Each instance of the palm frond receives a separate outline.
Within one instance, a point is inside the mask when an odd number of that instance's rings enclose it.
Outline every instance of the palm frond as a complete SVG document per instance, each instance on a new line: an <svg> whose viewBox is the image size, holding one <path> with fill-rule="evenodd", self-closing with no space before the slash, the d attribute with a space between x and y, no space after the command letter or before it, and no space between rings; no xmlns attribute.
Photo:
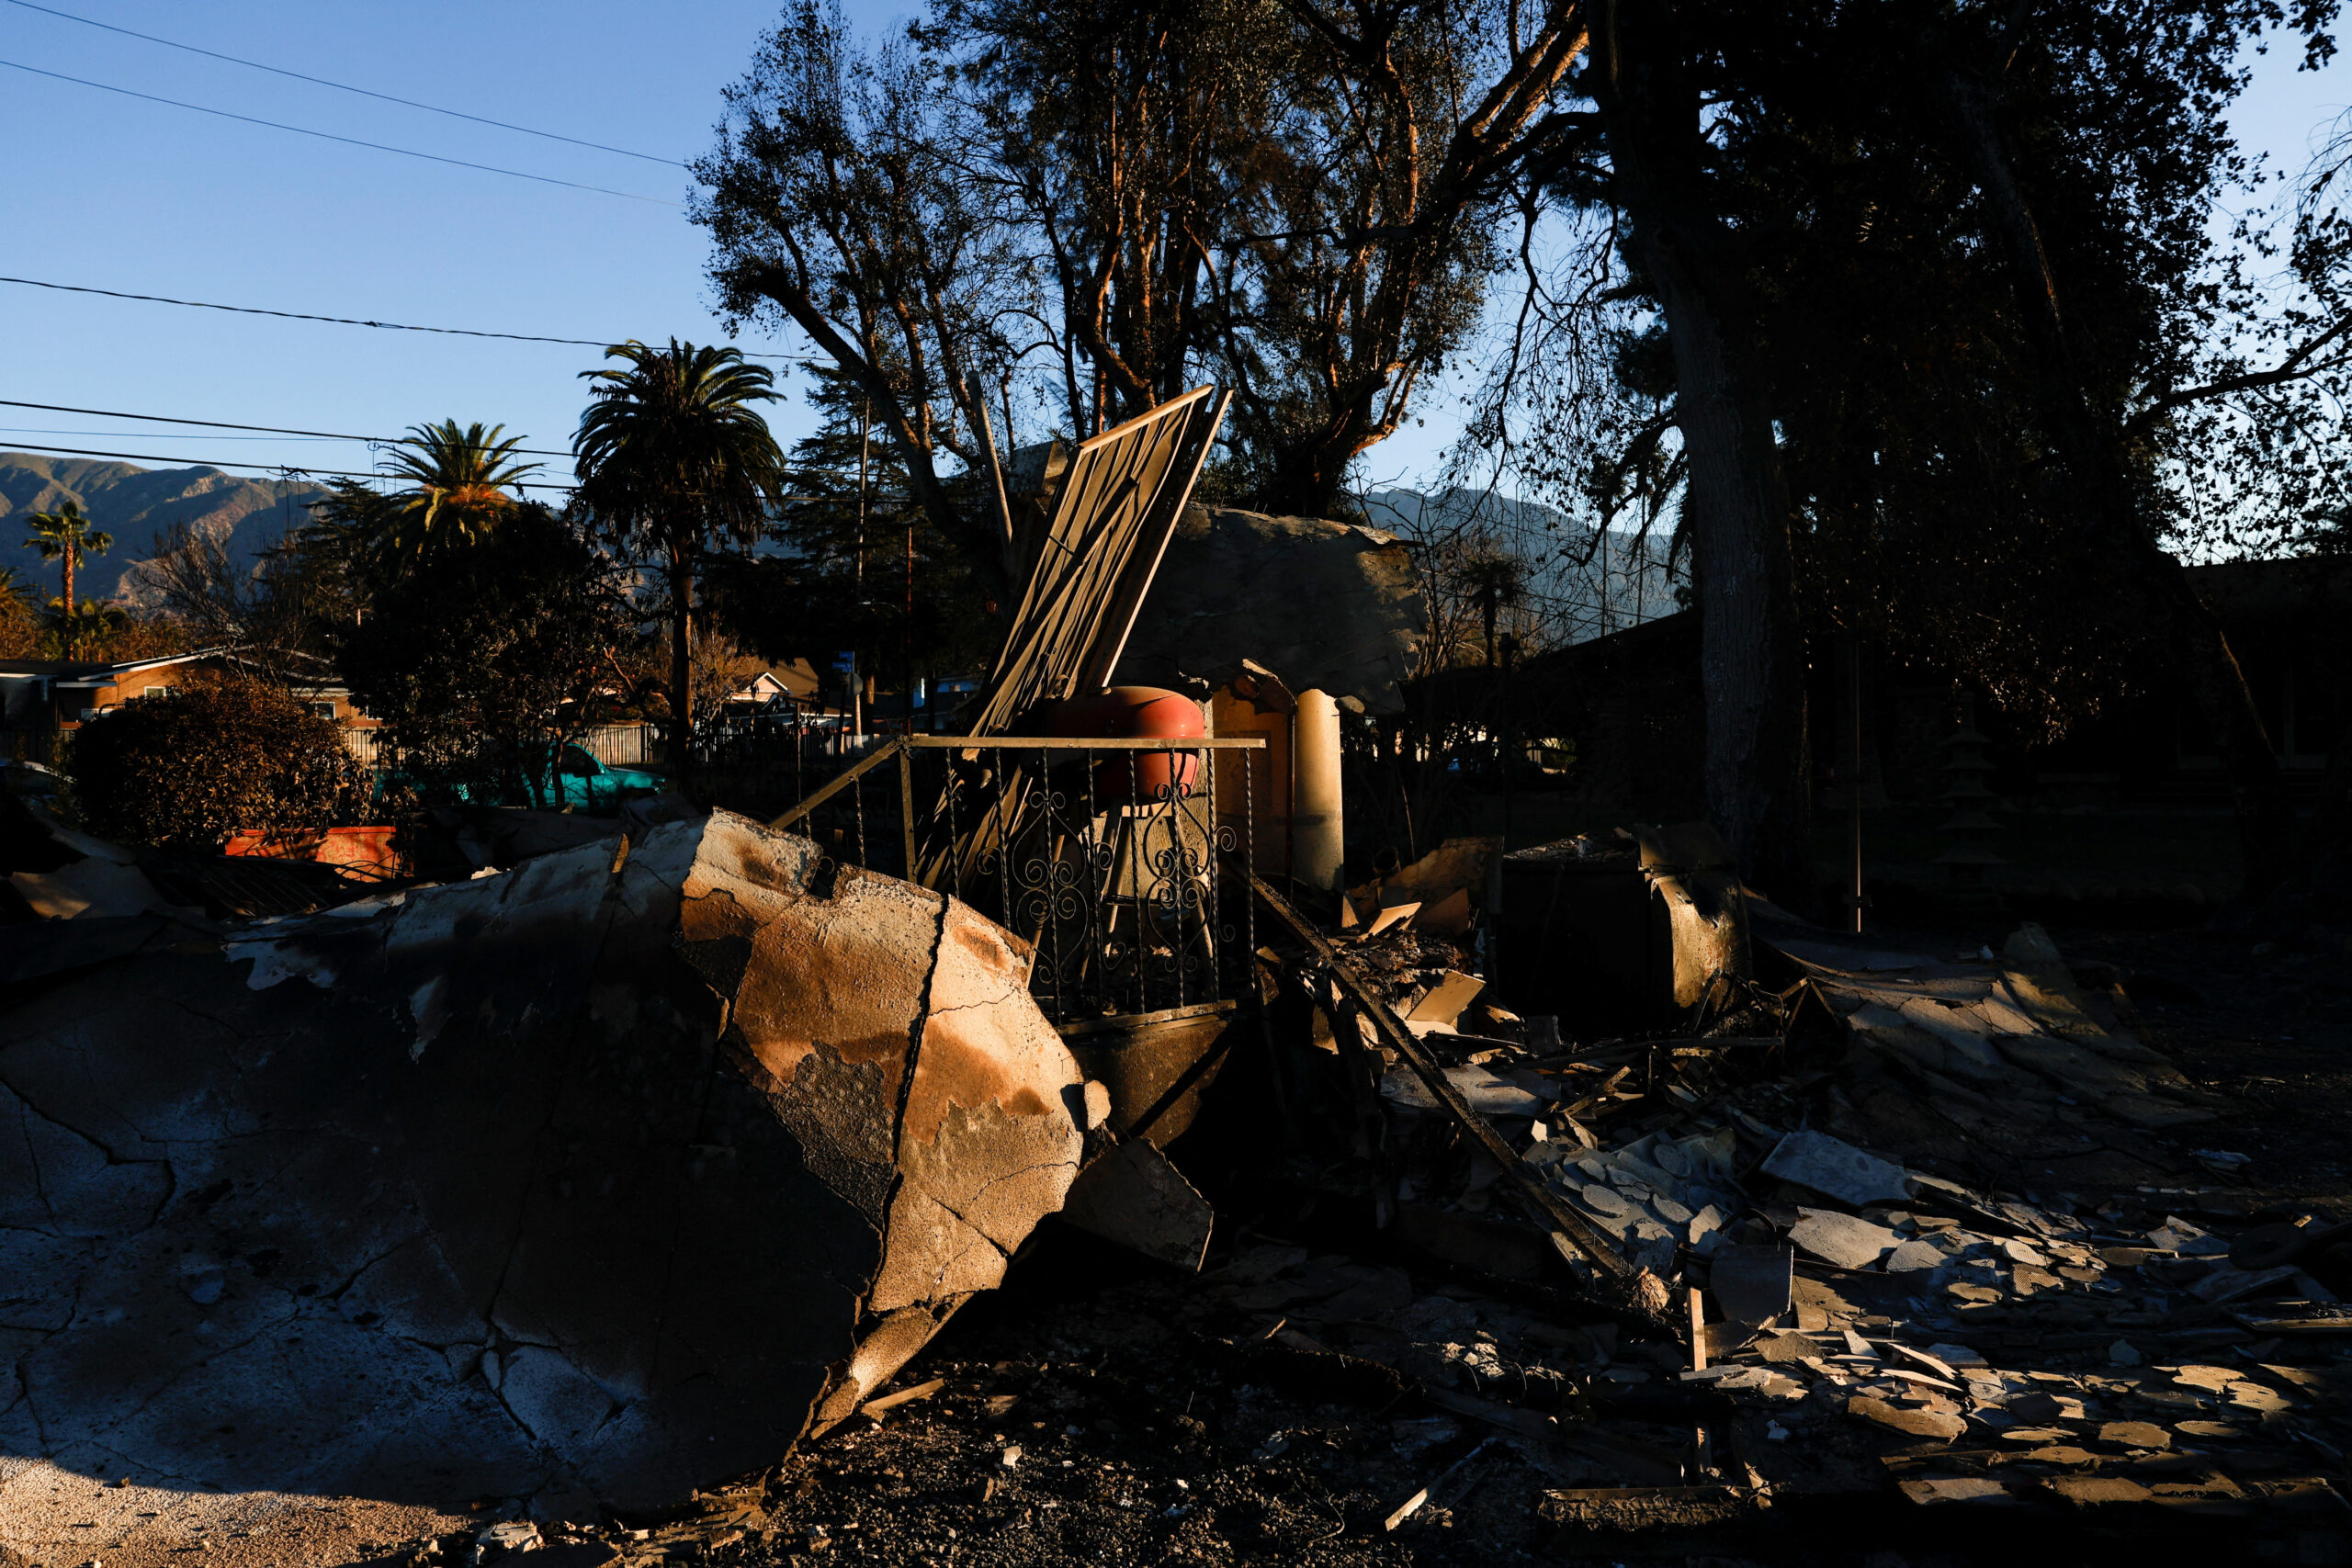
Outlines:
<svg viewBox="0 0 2352 1568"><path fill-rule="evenodd" d="M394 450L390 465L394 476L408 482L392 495L359 500L369 493L356 485L336 497L337 521L360 525L368 554L391 571L411 570L447 547L480 541L516 501L506 490L544 466L514 457L524 437L505 437L503 425L474 423L461 427L452 419L410 426L410 434Z"/></svg>
<svg viewBox="0 0 2352 1568"><path fill-rule="evenodd" d="M705 535L716 533L747 543L757 536L774 502L788 486L785 457L756 405L777 398L769 369L746 363L735 349L672 341L665 349L634 342L610 347L606 357L625 361L628 367L582 372L594 389L572 445L580 480L574 504L604 524L609 533L640 548L697 548Z"/></svg>

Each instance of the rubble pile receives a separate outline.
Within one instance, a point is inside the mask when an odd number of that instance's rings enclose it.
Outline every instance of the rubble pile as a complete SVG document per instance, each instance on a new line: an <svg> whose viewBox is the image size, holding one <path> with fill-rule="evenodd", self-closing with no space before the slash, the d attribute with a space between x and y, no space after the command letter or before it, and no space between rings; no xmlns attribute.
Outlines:
<svg viewBox="0 0 2352 1568"><path fill-rule="evenodd" d="M2067 961L2036 926L1966 954L1823 932L1742 892L1702 829L1645 830L1571 860L1640 893L1634 1030L1511 1010L1489 987L1493 940L1467 897L1495 846L1453 846L1342 897L1318 924L1261 882L1255 997L1158 1024L1255 1013L1204 1059L1202 1125L1247 1111L1277 1135L1263 1148L1131 1136L1029 995L1028 949L951 897L831 862L811 842L721 814L630 818L623 836L548 847L503 870L260 919L150 897L17 925L0 973L0 1105L20 1134L0 1150L11 1367L0 1435L29 1466L0 1486L10 1541L68 1542L98 1514L126 1562L317 1512L316 1530L412 1539L414 1562L559 1547L599 1564L820 1553L851 1541L855 1512L817 1483L862 1454L921 1455L941 1556L962 1537L1074 1521L1139 1551L1210 1551L1258 1518L1270 1550L1434 1530L1459 1515L1574 1541L1760 1520L1807 1496L2235 1519L2341 1504L2352 1225L2250 1202L2219 1122L2233 1110L2140 1041L2120 976ZM1082 1290L927 1361L919 1355L1053 1215L1155 1260L1097 1300ZM39 823L59 865L115 861ZM451 1528L459 1496L498 1500Z"/></svg>
<svg viewBox="0 0 2352 1568"><path fill-rule="evenodd" d="M1670 1344L1617 1312L1568 1247L1532 1245L1545 1225L1411 1062L1334 1010L1330 1050L1375 1062L1388 1134L1374 1188L1408 1249L1442 1270L1437 1277L1263 1245L1228 1263L1215 1289L1232 1307L1275 1317L1252 1331L1295 1346L1390 1364L1431 1401L1588 1461L1548 1507L1560 1523L1669 1522L1681 1504L1640 1506L1609 1489L1716 1484L1753 1508L1781 1494L1881 1487L1891 1475L1912 1502L2145 1503L2240 1513L2275 1493L2304 1496L2342 1465L2347 1379L2333 1337L2352 1330L2352 1232L2303 1213L2247 1229L2247 1205L2220 1185L2246 1162L2226 1148L2178 1149L2162 1134L2211 1122L2229 1108L2130 1033L2131 1002L2111 973L2074 974L2039 927L1952 960L1833 935L1768 910L1744 1004L1678 1030L1563 1046L1554 1020L1521 1020L1478 999L1475 976L1430 969L1405 931L1335 941L1336 962L1358 964L1469 1108L1627 1261L1665 1281L1683 1334ZM1326 1190L1363 1190L1361 1172Z"/></svg>

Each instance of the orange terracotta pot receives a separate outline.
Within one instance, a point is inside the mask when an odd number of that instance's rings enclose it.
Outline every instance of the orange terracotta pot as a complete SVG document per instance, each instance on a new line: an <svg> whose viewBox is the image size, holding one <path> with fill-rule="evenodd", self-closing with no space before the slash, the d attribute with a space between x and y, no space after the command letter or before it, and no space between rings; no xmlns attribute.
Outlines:
<svg viewBox="0 0 2352 1568"><path fill-rule="evenodd" d="M1089 696L1073 697L1041 705L1022 727L1025 733L1078 739L1161 739L1182 740L1204 739L1207 733L1206 716L1199 704L1177 692L1145 686L1120 686ZM1137 752L1099 753L1092 784L1097 801L1107 804L1190 795L1201 773L1199 753Z"/></svg>

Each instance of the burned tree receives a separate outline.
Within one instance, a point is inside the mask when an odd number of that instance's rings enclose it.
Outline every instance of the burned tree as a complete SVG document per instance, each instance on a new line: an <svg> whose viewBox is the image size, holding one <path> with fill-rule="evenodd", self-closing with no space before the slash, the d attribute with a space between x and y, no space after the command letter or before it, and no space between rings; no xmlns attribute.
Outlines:
<svg viewBox="0 0 2352 1568"><path fill-rule="evenodd" d="M2245 81L2238 47L2277 20L2265 8L2215 2L2132 7L1808 10L1766 17L1731 7L1597 11L1591 94L1605 132L1541 171L1551 208L1529 197L1526 226L1565 218L1573 242L1549 264L1529 244L1527 303L1472 429L1486 449L1575 509L1605 521L1625 509L1677 529L1708 614L1712 808L1744 852L1772 839L1793 887L1804 884L1798 637L1844 634L1958 670L2036 732L2052 737L2167 668L2181 671L2238 755L2250 883L2273 875L2281 837L2268 753L2223 640L2165 554L2191 537L2215 540L2292 484L2262 481L2253 440L2216 440L2216 400L2302 393L2293 418L2245 416L2240 430L2293 451L2340 424L2323 390L2340 367L2325 286L2274 316L2211 221L2220 197L2246 172L2223 113ZM1718 598L1752 571L1767 620L1743 619ZM2325 227L2305 221L2296 265L2322 276ZM1714 727L1744 709L1738 728L1773 742L1742 756ZM2324 55L2321 13L2295 24Z"/></svg>
<svg viewBox="0 0 2352 1568"><path fill-rule="evenodd" d="M1354 458L1400 427L1422 378L1464 343L1492 267L1489 211L1521 163L1574 129L1553 102L1582 44L1575 6L1436 13L1409 3L1328 11L1315 6L1195 3L1142 8L953 5L905 42L859 54L838 13L804 0L763 45L712 154L696 166L709 191L696 210L718 249L713 270L729 310L799 330L854 384L933 523L1009 588L1021 553L952 491L943 460L969 469L981 459L975 375L1008 439L1032 429L1083 440L1207 378L1234 387L1236 440L1222 489L1277 512L1329 513Z"/></svg>

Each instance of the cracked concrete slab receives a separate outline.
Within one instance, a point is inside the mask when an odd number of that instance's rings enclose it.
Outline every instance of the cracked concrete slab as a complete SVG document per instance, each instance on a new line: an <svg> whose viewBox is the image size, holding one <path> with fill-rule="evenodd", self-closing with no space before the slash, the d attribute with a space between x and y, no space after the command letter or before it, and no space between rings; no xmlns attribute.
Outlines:
<svg viewBox="0 0 2352 1568"><path fill-rule="evenodd" d="M51 946L0 986L0 1544L40 1560L129 1565L235 1538L243 1559L270 1562L265 1543L400 1538L359 1517L460 1517L465 1500L586 1487L616 1507L651 1508L780 1458L801 1435L856 1408L971 1292L992 1287L1036 1220L1060 1207L1082 1153L1078 1066L1028 996L1026 947L968 908L922 888L825 862L814 845L722 813L540 857L492 878L414 891L368 910L244 924L224 936L147 921L116 939Z"/></svg>

